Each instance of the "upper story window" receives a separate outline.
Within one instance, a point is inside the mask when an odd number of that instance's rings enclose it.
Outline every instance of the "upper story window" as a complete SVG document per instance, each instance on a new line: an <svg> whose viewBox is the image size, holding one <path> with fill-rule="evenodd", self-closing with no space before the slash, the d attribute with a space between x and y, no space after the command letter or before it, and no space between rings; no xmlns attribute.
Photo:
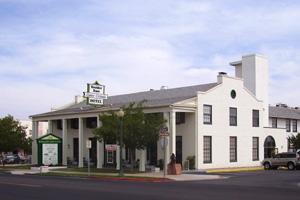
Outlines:
<svg viewBox="0 0 300 200"><path fill-rule="evenodd" d="M77 118L73 118L75 119L71 119L71 129L78 129L79 127L79 119Z"/></svg>
<svg viewBox="0 0 300 200"><path fill-rule="evenodd" d="M290 132L291 131L290 127L291 123L291 120L290 119L286 119L286 132Z"/></svg>
<svg viewBox="0 0 300 200"><path fill-rule="evenodd" d="M277 128L277 118L272 118L272 128Z"/></svg>
<svg viewBox="0 0 300 200"><path fill-rule="evenodd" d="M237 126L237 108L234 108L230 107L230 116L229 120L230 122L230 126Z"/></svg>
<svg viewBox="0 0 300 200"><path fill-rule="evenodd" d="M97 127L97 117L89 117L91 118L86 118L86 128L88 128L92 129Z"/></svg>
<svg viewBox="0 0 300 200"><path fill-rule="evenodd" d="M231 94L232 99L235 99L236 97L236 92L237 91L233 90L232 89Z"/></svg>
<svg viewBox="0 0 300 200"><path fill-rule="evenodd" d="M297 132L297 121L298 120L294 119L291 121L293 122L292 125L292 130L293 132Z"/></svg>
<svg viewBox="0 0 300 200"><path fill-rule="evenodd" d="M252 116L253 115L252 119L253 123L253 127L259 127L259 110L253 110Z"/></svg>
<svg viewBox="0 0 300 200"><path fill-rule="evenodd" d="M203 108L203 123L206 124L212 124L212 106L210 105L204 105Z"/></svg>
<svg viewBox="0 0 300 200"><path fill-rule="evenodd" d="M183 112L176 112L176 124L186 123L185 122L185 113Z"/></svg>

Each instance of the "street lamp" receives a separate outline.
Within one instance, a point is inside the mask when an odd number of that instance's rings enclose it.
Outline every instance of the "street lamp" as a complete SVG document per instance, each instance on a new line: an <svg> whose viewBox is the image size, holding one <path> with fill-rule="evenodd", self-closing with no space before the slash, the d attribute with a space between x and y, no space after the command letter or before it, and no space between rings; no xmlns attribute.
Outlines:
<svg viewBox="0 0 300 200"><path fill-rule="evenodd" d="M119 113L118 111L118 116L120 119L120 171L119 176L122 177L124 176L123 171L122 150L123 137L122 128L122 123L124 115L124 113L122 109L120 109Z"/></svg>

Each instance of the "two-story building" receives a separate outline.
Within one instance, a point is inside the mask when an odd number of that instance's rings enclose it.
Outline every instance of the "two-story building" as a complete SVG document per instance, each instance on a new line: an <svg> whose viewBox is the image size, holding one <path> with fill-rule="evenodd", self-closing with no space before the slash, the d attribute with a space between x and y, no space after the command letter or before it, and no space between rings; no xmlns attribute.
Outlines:
<svg viewBox="0 0 300 200"><path fill-rule="evenodd" d="M99 169L106 165L116 164L119 169L119 154L105 149L105 142L96 141L92 133L93 129L102 125L98 118L99 114L111 110L118 112L121 106L127 105L131 102L139 102L146 98L147 102L143 105L149 106L144 112L161 114L167 121L166 125L170 133L167 149L161 150L161 139L144 150L136 151L135 158L139 160L139 170L144 171L146 165L156 165L159 159L166 157L168 163L171 154L175 153L178 163L184 164L188 156L195 156L195 169L242 167L259 166L262 159L270 156L277 151L282 153L288 149L286 127L276 126L270 126L270 119L284 117L275 115L272 108L269 108L268 95L268 57L254 54L243 56L241 61L229 63L235 67L235 76L229 76L223 72L218 74L216 82L207 84L168 89L164 86L159 90L152 90L130 94L111 96L105 101L104 106L94 107L86 104L85 100L76 98L76 102L55 111L35 115L31 116L33 125L33 138L37 138L37 127L40 122L48 122L48 128L49 132L61 137L63 142L62 149L63 154L62 158L63 164L67 165L68 161L77 163L79 167L83 167L88 154ZM33 163L37 164L37 147L34 141L33 146ZM85 140L92 139L92 147L89 151L85 146ZM125 146L122 157L129 161L128 151Z"/></svg>

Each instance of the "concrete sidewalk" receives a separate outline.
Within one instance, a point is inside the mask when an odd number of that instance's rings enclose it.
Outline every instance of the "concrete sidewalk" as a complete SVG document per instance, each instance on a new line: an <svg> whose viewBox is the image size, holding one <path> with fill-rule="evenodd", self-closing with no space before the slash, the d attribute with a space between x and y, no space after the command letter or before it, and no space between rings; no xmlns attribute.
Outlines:
<svg viewBox="0 0 300 200"><path fill-rule="evenodd" d="M209 180L220 179L229 178L226 176L224 176L212 174L211 173L231 172L246 171L263 170L263 168L261 167L256 167L254 168L243 168L221 169L216 169L204 171L200 170L183 171L181 175L167 175L166 173L165 178L167 178L176 181L186 181L205 180ZM132 176L141 177L163 178L164 178L164 173L162 172L148 172L150 173L130 174L125 174L125 177L129 176L134 177ZM42 174L39 170L21 169L9 169L10 173L15 175L34 174ZM53 172L69 174L88 174L85 172L76 172L56 171L51 171ZM118 176L118 174L116 173L89 173L92 175L105 175Z"/></svg>

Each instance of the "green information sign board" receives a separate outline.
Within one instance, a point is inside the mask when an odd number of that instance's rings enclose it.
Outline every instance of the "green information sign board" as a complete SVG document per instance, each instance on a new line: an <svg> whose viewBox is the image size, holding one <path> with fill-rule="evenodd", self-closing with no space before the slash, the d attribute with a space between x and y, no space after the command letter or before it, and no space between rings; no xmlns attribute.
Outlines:
<svg viewBox="0 0 300 200"><path fill-rule="evenodd" d="M36 139L38 147L38 164L41 165L61 165L62 163L62 139L59 137L51 133L49 133L47 134L42 136Z"/></svg>

